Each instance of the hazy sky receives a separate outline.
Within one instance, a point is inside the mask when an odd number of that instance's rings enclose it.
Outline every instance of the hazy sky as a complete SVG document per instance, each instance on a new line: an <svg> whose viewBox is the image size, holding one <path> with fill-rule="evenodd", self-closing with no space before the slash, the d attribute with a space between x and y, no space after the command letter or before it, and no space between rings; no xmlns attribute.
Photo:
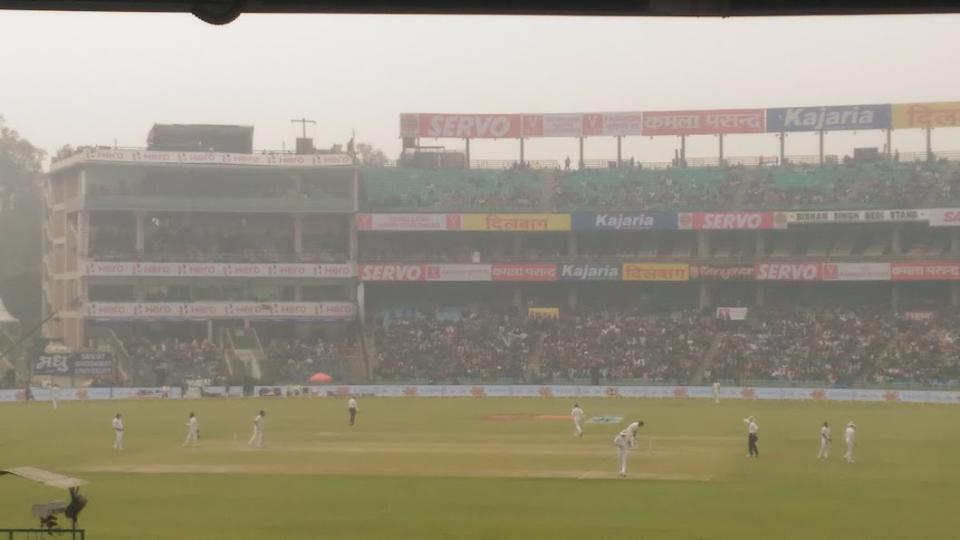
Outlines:
<svg viewBox="0 0 960 540"><path fill-rule="evenodd" d="M359 139L383 148L392 158L399 152L398 115L402 112L561 112L791 106L953 100L960 99L960 72L955 70L953 56L960 47L960 16L913 16L734 19L650 19L408 16L245 15L226 27L212 27L189 15L22 12L0 11L0 46L4 52L0 78L0 115L32 142L50 151L68 143L143 146L152 123L226 123L255 125L255 148L290 148L298 131L289 119L304 116L319 121L312 133L320 147L347 140L354 128ZM678 140L672 137L654 139L635 137L626 140L623 153L643 161L669 161ZM728 136L726 155L776 154L776 138L767 136ZM528 159L576 157L576 140L537 139L527 142ZM855 146L882 146L881 132L828 133L827 152L843 154ZM517 141L477 141L473 146L473 158L516 158ZM922 150L924 138L919 129L894 133L894 147L904 151ZM810 133L788 136L788 154L816 154L816 137ZM614 139L596 138L586 142L587 159L615 157ZM688 143L688 157L716 155L715 137L692 137ZM934 148L960 150L960 129L934 132Z"/></svg>

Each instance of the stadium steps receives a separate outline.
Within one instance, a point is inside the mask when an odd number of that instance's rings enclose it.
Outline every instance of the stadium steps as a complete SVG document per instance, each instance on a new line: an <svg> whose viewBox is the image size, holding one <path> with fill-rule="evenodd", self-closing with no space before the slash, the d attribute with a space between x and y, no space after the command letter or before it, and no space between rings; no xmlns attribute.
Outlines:
<svg viewBox="0 0 960 540"><path fill-rule="evenodd" d="M105 348L110 350L114 358L118 376L121 381L131 381L133 372L132 367L132 360L125 348L122 341L111 328L97 327L95 326L90 329L90 336L93 340L97 349Z"/></svg>
<svg viewBox="0 0 960 540"><path fill-rule="evenodd" d="M760 181L759 175L747 175L744 170L736 169L728 169L728 174L738 180L739 184L734 195L725 206L724 210L729 211L744 208L744 204L746 199L747 194L752 186Z"/></svg>
<svg viewBox="0 0 960 540"><path fill-rule="evenodd" d="M267 382L271 379L268 360L264 352L256 332L253 328L224 328L224 359L226 363L226 372L236 382L241 382L247 376L256 381Z"/></svg>
<svg viewBox="0 0 960 540"><path fill-rule="evenodd" d="M360 347L356 347L345 359L346 363L344 373L345 382L352 385L361 384L369 384L372 380L372 374L376 369L377 348L374 336L366 333L361 338L362 342Z"/></svg>
<svg viewBox="0 0 960 540"><path fill-rule="evenodd" d="M559 184L556 171L552 169L545 169L539 172L542 181L541 200L541 207L545 209L552 210L553 208L553 202L558 191Z"/></svg>
<svg viewBox="0 0 960 540"><path fill-rule="evenodd" d="M712 368L713 364L721 349L724 341L727 335L725 332L719 332L714 335L711 343L700 364L690 380L690 385L699 385L703 384L704 377L704 373Z"/></svg>
<svg viewBox="0 0 960 540"><path fill-rule="evenodd" d="M541 377L542 360L546 335L541 332L537 337L535 346L526 360L526 364L524 372L526 382L535 381L539 381Z"/></svg>

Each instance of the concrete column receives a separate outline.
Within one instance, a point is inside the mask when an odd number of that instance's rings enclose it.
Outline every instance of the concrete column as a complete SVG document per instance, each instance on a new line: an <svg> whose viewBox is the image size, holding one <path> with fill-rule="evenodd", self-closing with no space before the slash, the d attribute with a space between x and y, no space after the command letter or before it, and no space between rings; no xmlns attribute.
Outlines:
<svg viewBox="0 0 960 540"><path fill-rule="evenodd" d="M301 255L303 250L302 242L303 238L303 215L299 214L293 215L293 248L296 255Z"/></svg>
<svg viewBox="0 0 960 540"><path fill-rule="evenodd" d="M578 254L578 240L575 232L570 232L567 238L567 255L575 258Z"/></svg>
<svg viewBox="0 0 960 540"><path fill-rule="evenodd" d="M932 128L927 127L926 132L926 147L927 161L934 161L934 156L932 148Z"/></svg>
<svg viewBox="0 0 960 540"><path fill-rule="evenodd" d="M888 129L886 132L886 156L889 162L892 160L893 153L892 144L892 129Z"/></svg>
<svg viewBox="0 0 960 540"><path fill-rule="evenodd" d="M514 235L512 239L513 246L512 255L515 256L523 256L523 237L519 235Z"/></svg>
<svg viewBox="0 0 960 540"><path fill-rule="evenodd" d="M512 287L513 304L518 310L520 314L524 314L526 306L523 291L521 285L515 283Z"/></svg>
<svg viewBox="0 0 960 540"><path fill-rule="evenodd" d="M297 302L302 302L303 296L303 289L302 285L298 285L294 286L294 301Z"/></svg>
<svg viewBox="0 0 960 540"><path fill-rule="evenodd" d="M135 212L136 227L135 244L137 253L141 255L144 251L144 238L145 216L145 212Z"/></svg>
<svg viewBox="0 0 960 540"><path fill-rule="evenodd" d="M710 231L698 231L697 234L698 245L697 256L701 258L709 258L711 254Z"/></svg>
<svg viewBox="0 0 960 540"><path fill-rule="evenodd" d="M471 163L470 140L468 137L465 141L465 169L471 169Z"/></svg>
<svg viewBox="0 0 960 540"><path fill-rule="evenodd" d="M206 321L206 332L208 341L213 342L214 340L214 327L212 318Z"/></svg>
<svg viewBox="0 0 960 540"><path fill-rule="evenodd" d="M764 307L765 303L765 284L761 282L757 282L756 285L755 303L756 307Z"/></svg>
<svg viewBox="0 0 960 540"><path fill-rule="evenodd" d="M622 168L622 136L616 136L617 148L617 168Z"/></svg>
<svg viewBox="0 0 960 540"><path fill-rule="evenodd" d="M724 163L724 134L718 134L719 142L719 164L722 166Z"/></svg>
<svg viewBox="0 0 960 540"><path fill-rule="evenodd" d="M779 140L779 152L780 154L779 159L779 163L782 167L786 162L785 149L785 139L786 135L784 132L780 132L778 136Z"/></svg>
<svg viewBox="0 0 960 540"><path fill-rule="evenodd" d="M703 309L710 306L712 303L712 293L709 283L700 281L699 286L699 308Z"/></svg>
<svg viewBox="0 0 960 540"><path fill-rule="evenodd" d="M898 256L902 255L902 230L899 225L894 225L892 229L891 246L891 252L894 256Z"/></svg>
<svg viewBox="0 0 960 540"><path fill-rule="evenodd" d="M950 233L950 256L957 256L960 252L960 231L956 228L951 228Z"/></svg>
<svg viewBox="0 0 960 540"><path fill-rule="evenodd" d="M765 257L766 253L766 249L765 245L766 235L765 231L757 231L755 254L757 258Z"/></svg>
<svg viewBox="0 0 960 540"><path fill-rule="evenodd" d="M679 161L678 166L685 167L686 165L686 136L681 134L680 139L681 144L680 147Z"/></svg>
<svg viewBox="0 0 960 540"><path fill-rule="evenodd" d="M899 283L891 283L891 306L894 311L898 311L900 307L901 303L901 289Z"/></svg>
<svg viewBox="0 0 960 540"><path fill-rule="evenodd" d="M520 152L519 163L521 167L523 167L525 162L525 153L524 142L525 142L523 138L519 138L519 146Z"/></svg>
<svg viewBox="0 0 960 540"><path fill-rule="evenodd" d="M824 162L824 131L820 129L819 134L819 162L822 166Z"/></svg>
<svg viewBox="0 0 960 540"><path fill-rule="evenodd" d="M348 223L348 227L349 261L356 262L359 256L358 237L358 233L356 227L356 222L353 216L349 216Z"/></svg>
<svg viewBox="0 0 960 540"><path fill-rule="evenodd" d="M577 307L578 299L578 291L575 285L571 285L567 292L568 302L568 307L571 311L575 311Z"/></svg>
<svg viewBox="0 0 960 540"><path fill-rule="evenodd" d="M579 169L585 169L584 148L584 137L579 137Z"/></svg>

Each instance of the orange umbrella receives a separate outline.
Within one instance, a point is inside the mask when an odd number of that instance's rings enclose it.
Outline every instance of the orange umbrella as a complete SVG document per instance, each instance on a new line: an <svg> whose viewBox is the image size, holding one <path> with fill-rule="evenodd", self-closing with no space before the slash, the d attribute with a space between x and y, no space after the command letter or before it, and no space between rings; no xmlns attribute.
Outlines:
<svg viewBox="0 0 960 540"><path fill-rule="evenodd" d="M328 374L322 372L318 372L314 374L309 378L309 382L319 382L323 383L332 381L332 377Z"/></svg>

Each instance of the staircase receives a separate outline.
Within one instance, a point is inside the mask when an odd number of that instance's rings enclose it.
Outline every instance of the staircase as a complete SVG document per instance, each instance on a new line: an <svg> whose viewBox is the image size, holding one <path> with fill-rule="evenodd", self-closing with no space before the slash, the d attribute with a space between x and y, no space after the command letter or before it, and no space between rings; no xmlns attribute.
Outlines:
<svg viewBox="0 0 960 540"><path fill-rule="evenodd" d="M543 188L541 192L541 206L544 210L549 211L555 210L553 206L554 197L557 192L558 186L557 172L551 169L545 169L540 172L540 175L543 181Z"/></svg>
<svg viewBox="0 0 960 540"><path fill-rule="evenodd" d="M739 169L729 169L729 175L739 177L741 181L734 195L725 206L724 210L730 211L744 208L744 204L748 190L760 181L759 173L755 175L748 174L745 170Z"/></svg>
<svg viewBox="0 0 960 540"><path fill-rule="evenodd" d="M542 363L543 347L546 337L544 333L539 333L534 346L526 360L524 371L524 378L526 382L540 381L542 377L541 369Z"/></svg>
<svg viewBox="0 0 960 540"><path fill-rule="evenodd" d="M112 353L119 381L126 382L132 382L133 372L132 360L127 352L123 343L113 330L109 328L99 327L92 327L88 337L93 339L97 349L107 349Z"/></svg>
<svg viewBox="0 0 960 540"><path fill-rule="evenodd" d="M368 384L372 381L376 366L377 350L376 341L372 334L364 332L362 334L360 346L355 348L351 353L346 356L345 361L344 379L346 383L351 385L364 384Z"/></svg>
<svg viewBox="0 0 960 540"><path fill-rule="evenodd" d="M255 330L251 328L237 328L233 329L223 328L224 371L232 382L241 383L247 377L259 382L268 382L273 378L272 368L263 350Z"/></svg>
<svg viewBox="0 0 960 540"><path fill-rule="evenodd" d="M714 337L698 368L694 373L690 380L690 385L699 385L703 384L704 374L706 371L711 369L715 359L719 352L725 338L727 334L723 332L718 332Z"/></svg>

